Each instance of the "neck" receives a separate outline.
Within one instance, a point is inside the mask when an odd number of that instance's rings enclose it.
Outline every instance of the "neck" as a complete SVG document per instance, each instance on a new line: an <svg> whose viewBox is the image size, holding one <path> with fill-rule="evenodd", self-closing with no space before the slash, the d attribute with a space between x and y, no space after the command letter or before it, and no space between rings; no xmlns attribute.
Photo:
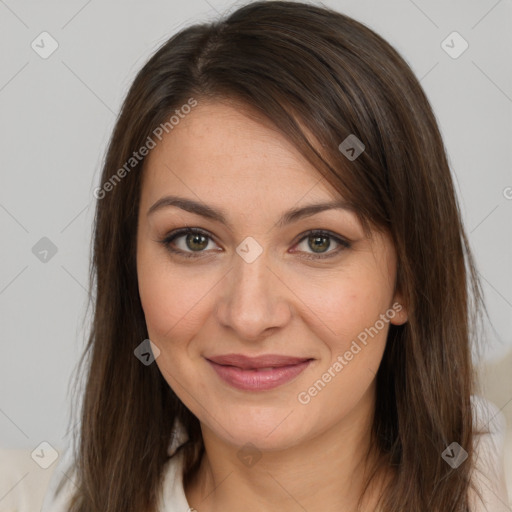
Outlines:
<svg viewBox="0 0 512 512"><path fill-rule="evenodd" d="M339 423L331 426L328 430L316 433L305 442L282 450L261 453L261 458L255 462L248 458L246 466L239 457L240 448L231 444L220 438L206 426L202 425L205 453L199 469L185 492L189 505L199 512L230 512L240 510L241 503L245 512L257 512L268 511L295 512L301 508L310 512L356 512L359 495L362 491L370 464L374 463L376 455L372 454L368 461L364 459L370 446L370 430L374 407L373 399L367 399ZM364 500L365 510L375 510L375 504L382 481L379 477L369 488ZM371 398L375 394L367 393Z"/></svg>

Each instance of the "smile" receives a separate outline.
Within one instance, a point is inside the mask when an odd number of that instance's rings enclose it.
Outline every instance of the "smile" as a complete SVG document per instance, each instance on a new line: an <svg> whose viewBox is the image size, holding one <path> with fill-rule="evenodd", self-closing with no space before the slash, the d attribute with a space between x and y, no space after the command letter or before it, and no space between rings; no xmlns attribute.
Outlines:
<svg viewBox="0 0 512 512"><path fill-rule="evenodd" d="M273 389L290 381L296 377L308 367L313 359L303 359L291 364L279 364L279 366L264 366L251 367L251 362L245 362L245 367L241 367L228 364L223 364L207 359L208 362L222 380L231 386L241 390L250 391L260 391Z"/></svg>

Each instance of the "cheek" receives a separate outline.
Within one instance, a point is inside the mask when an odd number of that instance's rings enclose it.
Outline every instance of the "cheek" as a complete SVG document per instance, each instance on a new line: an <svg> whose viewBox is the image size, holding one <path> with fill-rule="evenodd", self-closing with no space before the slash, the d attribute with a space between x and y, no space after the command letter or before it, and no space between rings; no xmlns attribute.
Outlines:
<svg viewBox="0 0 512 512"><path fill-rule="evenodd" d="M194 371L193 362L189 360L187 352L187 342L193 337L198 323L197 316L200 304L197 290L201 287L192 286L186 275L171 269L165 262L158 261L159 257L148 258L141 254L138 264L138 272L139 292L146 322L149 339L160 349L160 354L155 361L166 381L179 397L186 402L186 396L182 396L181 383L187 381L187 376L192 375Z"/></svg>
<svg viewBox="0 0 512 512"><path fill-rule="evenodd" d="M321 324L328 327L317 334L323 341L326 355L297 397L299 404L311 403L314 414L328 422L337 421L340 415L348 414L368 391L380 365L386 344L389 322L381 319L386 313L391 290L380 286L372 276L354 279L341 279L327 288L328 295L311 295L311 301L308 305L317 312L321 312Z"/></svg>
<svg viewBox="0 0 512 512"><path fill-rule="evenodd" d="M374 269L362 266L343 273L332 279L324 280L311 289L308 305L321 319L317 336L324 342L325 356L324 361L319 366L310 384L314 386L315 379L321 379L331 390L322 394L323 398L318 401L317 406L324 402L336 405L341 396L347 407L356 403L370 384L378 370L385 349L389 323L380 319L389 309L389 302L392 296L392 286Z"/></svg>
<svg viewBox="0 0 512 512"><path fill-rule="evenodd" d="M303 294L308 299L304 301L312 312L320 319L326 333L334 345L348 343L361 332L375 324L381 314L387 311L392 292L391 287L380 281L374 273L366 272L348 272L343 275L325 279L308 288L308 292Z"/></svg>
<svg viewBox="0 0 512 512"><path fill-rule="evenodd" d="M180 319L185 318L187 311L191 310L196 299L192 287L188 286L185 278L178 272L172 272L170 266L166 266L161 260L161 256L147 251L141 250L138 255L137 265L139 293L150 339L156 342L162 342L167 335L172 335L174 329L180 325Z"/></svg>
<svg viewBox="0 0 512 512"><path fill-rule="evenodd" d="M179 268L169 262L166 256L154 251L141 251L137 261L139 293L150 339L163 347L171 341L176 344L193 338L196 332L204 322L206 317L212 314L214 303L213 296L220 277L211 271L202 273L192 267L183 266Z"/></svg>

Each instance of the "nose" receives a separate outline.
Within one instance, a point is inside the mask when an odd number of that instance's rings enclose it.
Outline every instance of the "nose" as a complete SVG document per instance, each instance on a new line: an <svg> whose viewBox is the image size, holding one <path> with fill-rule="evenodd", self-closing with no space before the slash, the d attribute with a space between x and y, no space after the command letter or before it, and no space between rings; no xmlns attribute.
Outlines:
<svg viewBox="0 0 512 512"><path fill-rule="evenodd" d="M266 256L265 251L255 260L249 263L237 254L234 258L233 268L225 277L216 309L216 316L219 323L226 328L231 329L238 340L257 341L263 339L288 323L292 315L290 300L291 290L284 285L278 273L272 269Z"/></svg>

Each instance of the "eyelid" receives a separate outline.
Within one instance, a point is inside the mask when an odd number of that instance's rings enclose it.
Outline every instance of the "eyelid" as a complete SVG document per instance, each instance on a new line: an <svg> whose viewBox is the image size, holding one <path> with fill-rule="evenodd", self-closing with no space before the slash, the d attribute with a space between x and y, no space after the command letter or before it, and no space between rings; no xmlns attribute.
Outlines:
<svg viewBox="0 0 512 512"><path fill-rule="evenodd" d="M159 241L167 250L174 254L180 255L186 258L199 258L204 257L207 253L203 251L199 251L197 254L192 251L184 251L179 249L175 249L171 247L171 243L176 239L189 234L199 234L204 236L212 241L216 244L215 237L208 232L200 228L196 228L187 226L187 227L177 229L167 234L163 239ZM201 253L205 253L202 256Z"/></svg>
<svg viewBox="0 0 512 512"><path fill-rule="evenodd" d="M309 237L318 236L322 236L334 240L340 247L325 253L307 253L295 250L294 253L300 253L308 255L301 258L312 260L318 260L325 259L337 256L342 251L351 247L352 242L345 237L325 229L310 229L297 236L293 246L294 247ZM199 234L209 239L218 245L214 236L204 229L186 226L186 227L177 229L169 233L162 239L158 241L170 252L186 258L203 258L208 256L210 251L200 251L196 252L190 251L184 251L180 249L175 249L171 247L171 243L176 239L189 234Z"/></svg>
<svg viewBox="0 0 512 512"><path fill-rule="evenodd" d="M340 247L325 253L305 253L302 251L294 251L294 252L306 254L306 256L301 256L302 258L316 261L324 259L333 258L339 255L342 251L351 247L353 242L342 236L325 229L310 229L298 236L297 241L294 245L294 247L307 238L316 236L329 238L335 241Z"/></svg>

